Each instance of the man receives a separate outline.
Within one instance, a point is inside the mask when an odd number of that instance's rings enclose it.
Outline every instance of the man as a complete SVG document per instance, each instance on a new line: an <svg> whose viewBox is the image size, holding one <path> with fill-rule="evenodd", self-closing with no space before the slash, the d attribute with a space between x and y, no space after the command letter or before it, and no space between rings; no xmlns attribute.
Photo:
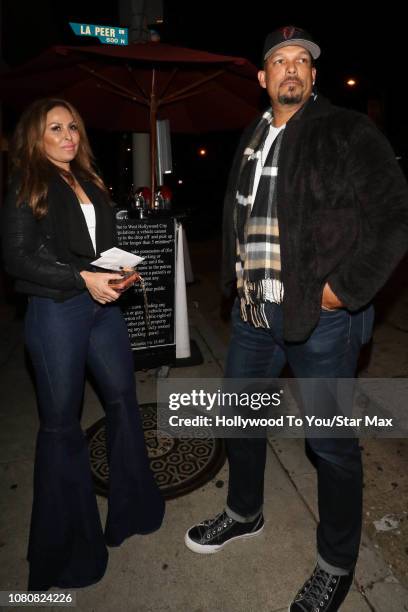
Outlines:
<svg viewBox="0 0 408 612"><path fill-rule="evenodd" d="M321 50L306 31L290 26L274 31L266 37L263 56L264 65L258 74L260 85L267 90L272 105L244 134L233 163L226 195L224 214L223 286L226 296L235 284L239 293L232 312L232 336L226 367L226 378L261 378L278 376L287 361L297 378L354 378L360 347L370 339L373 322L372 300L406 251L408 240L408 187L387 141L365 115L333 106L313 90L316 74L314 63ZM290 612L333 612L339 609L351 585L360 542L362 514L362 469L358 439L307 438L306 447L317 469L319 517L316 568L290 605ZM266 452L266 439L227 439L230 474L226 511L188 530L184 543L197 553L214 553L233 540L258 535L263 527L263 483Z"/></svg>

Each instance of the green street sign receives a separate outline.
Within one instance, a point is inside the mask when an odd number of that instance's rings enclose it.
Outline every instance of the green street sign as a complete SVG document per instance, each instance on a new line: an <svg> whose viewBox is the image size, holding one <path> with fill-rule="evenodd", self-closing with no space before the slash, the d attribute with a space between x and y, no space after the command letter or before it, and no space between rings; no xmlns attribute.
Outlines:
<svg viewBox="0 0 408 612"><path fill-rule="evenodd" d="M90 37L97 37L101 43L105 44L122 45L128 45L128 28L113 26L86 24L72 23L71 21L69 24L76 35Z"/></svg>

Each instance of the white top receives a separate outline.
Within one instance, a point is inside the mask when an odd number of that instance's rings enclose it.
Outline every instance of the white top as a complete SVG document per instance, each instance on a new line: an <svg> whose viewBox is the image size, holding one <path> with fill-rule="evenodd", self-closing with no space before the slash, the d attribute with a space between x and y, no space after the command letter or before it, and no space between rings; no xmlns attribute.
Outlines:
<svg viewBox="0 0 408 612"><path fill-rule="evenodd" d="M256 195L262 170L268 156L271 146L281 130L285 128L286 124L283 125L277 128L270 124L269 133L264 143L264 145L259 157L255 172L253 191L252 202L255 202Z"/></svg>
<svg viewBox="0 0 408 612"><path fill-rule="evenodd" d="M91 203L80 203L81 208L84 215L85 219L95 252L96 254L96 219L94 205Z"/></svg>

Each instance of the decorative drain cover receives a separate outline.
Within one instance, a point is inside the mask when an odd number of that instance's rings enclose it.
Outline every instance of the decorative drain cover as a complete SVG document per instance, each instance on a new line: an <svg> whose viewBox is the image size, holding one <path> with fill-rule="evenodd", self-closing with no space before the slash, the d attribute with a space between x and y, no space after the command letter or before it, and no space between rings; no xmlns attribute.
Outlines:
<svg viewBox="0 0 408 612"><path fill-rule="evenodd" d="M212 436L210 429L198 438L190 438L186 437L174 438L165 433L156 430L156 414L157 406L154 402L140 405L144 434L151 468L164 497L170 499L186 494L201 486L213 478L221 468L225 461L225 453L223 441ZM107 497L109 473L106 451L105 418L101 418L86 431L90 455L91 469L96 491L100 495Z"/></svg>

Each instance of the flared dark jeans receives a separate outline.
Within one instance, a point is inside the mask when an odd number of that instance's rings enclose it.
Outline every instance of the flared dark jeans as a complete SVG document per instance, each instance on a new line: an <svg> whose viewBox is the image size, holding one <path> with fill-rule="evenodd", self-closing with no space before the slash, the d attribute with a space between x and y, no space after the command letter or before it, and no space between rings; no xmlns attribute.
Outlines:
<svg viewBox="0 0 408 612"><path fill-rule="evenodd" d="M152 532L160 527L164 513L164 502L150 470L136 395L133 359L126 324L117 304L103 306L94 302L87 291L63 302L56 302L48 298L30 297L25 323L25 339L34 369L38 398L40 425L37 441L34 474L34 492L28 552L30 590L46 590L52 586L70 588L81 587L97 582L104 574L108 558L107 546L118 546L128 536ZM87 367L95 381L105 410L109 477L108 512L105 529L102 528L92 481L87 443L80 425L80 415Z"/></svg>
<svg viewBox="0 0 408 612"><path fill-rule="evenodd" d="M228 353L225 374L225 378L275 378L279 376L285 364L289 363L293 373L299 379L311 379L300 385L300 392L308 415L321 411L323 382L317 379L353 378L356 373L358 357L362 345L368 342L372 334L374 311L372 305L357 313L351 313L346 310L321 311L319 323L307 340L301 343L286 343L283 338L283 323L282 306L270 302L265 306L271 329L257 328L241 320L237 301L232 311L232 336ZM320 558L333 568L349 571L354 568L357 559L361 534L362 514L362 467L358 438L346 438L312 437L305 440L307 453L317 470L318 484L318 504L320 521L317 530L317 551ZM232 438L226 440L230 471L227 507L233 518L247 520L254 517L262 510L266 453L266 438Z"/></svg>

